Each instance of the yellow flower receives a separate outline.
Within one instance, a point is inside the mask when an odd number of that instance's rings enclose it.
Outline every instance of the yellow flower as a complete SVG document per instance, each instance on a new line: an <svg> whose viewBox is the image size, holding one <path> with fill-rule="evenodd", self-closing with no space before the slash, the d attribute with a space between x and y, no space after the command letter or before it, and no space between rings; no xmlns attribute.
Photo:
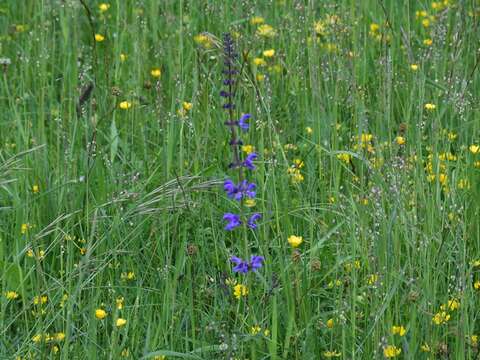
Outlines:
<svg viewBox="0 0 480 360"><path fill-rule="evenodd" d="M457 136L458 136L455 132L451 131L449 133L448 131L447 137L449 141L453 141L456 140Z"/></svg>
<svg viewBox="0 0 480 360"><path fill-rule="evenodd" d="M460 306L460 302L456 299L452 299L448 301L447 304L448 309L452 311L457 310Z"/></svg>
<svg viewBox="0 0 480 360"><path fill-rule="evenodd" d="M416 64L412 64L411 63L410 68L412 71L417 71L419 68L420 67Z"/></svg>
<svg viewBox="0 0 480 360"><path fill-rule="evenodd" d="M473 144L469 146L469 150L472 154L476 154L480 153L480 146L478 145Z"/></svg>
<svg viewBox="0 0 480 360"><path fill-rule="evenodd" d="M9 300L14 300L18 298L19 296L19 294L17 292L13 291L6 291L5 294L6 299Z"/></svg>
<svg viewBox="0 0 480 360"><path fill-rule="evenodd" d="M246 144L248 145L243 145L241 148L241 150L247 154L253 153L255 150L254 146L250 145Z"/></svg>
<svg viewBox="0 0 480 360"><path fill-rule="evenodd" d="M370 32L375 33L380 29L380 26L376 23L371 23L370 26Z"/></svg>
<svg viewBox="0 0 480 360"><path fill-rule="evenodd" d="M436 109L436 105L431 103L426 103L424 106L425 110L432 111Z"/></svg>
<svg viewBox="0 0 480 360"><path fill-rule="evenodd" d="M385 347L384 346L383 353L386 358L392 358L397 356L401 353L401 349L400 349L393 345L389 345Z"/></svg>
<svg viewBox="0 0 480 360"><path fill-rule="evenodd" d="M253 25L259 25L264 23L265 21L266 20L262 17L258 16L255 16L250 19L250 24Z"/></svg>
<svg viewBox="0 0 480 360"><path fill-rule="evenodd" d="M259 36L270 38L271 38L275 37L276 33L275 29L271 26L267 24L261 24L257 29L256 34Z"/></svg>
<svg viewBox="0 0 480 360"><path fill-rule="evenodd" d="M201 34L203 33L194 36L194 41L198 44L202 46L206 49L210 49L213 45L213 42L211 38L205 34Z"/></svg>
<svg viewBox="0 0 480 360"><path fill-rule="evenodd" d="M256 76L256 80L259 82L263 82L265 78L265 75L263 74L257 74Z"/></svg>
<svg viewBox="0 0 480 360"><path fill-rule="evenodd" d="M423 27L428 28L430 25L430 20L427 18L426 18L421 21L423 22L421 22Z"/></svg>
<svg viewBox="0 0 480 360"><path fill-rule="evenodd" d="M42 334L37 334L32 337L32 341L36 343L40 343L41 342L43 337Z"/></svg>
<svg viewBox="0 0 480 360"><path fill-rule="evenodd" d="M53 339L57 341L63 341L65 338L65 333L62 332L58 332L53 335Z"/></svg>
<svg viewBox="0 0 480 360"><path fill-rule="evenodd" d="M42 295L44 296L36 296L33 298L33 302L35 305L44 304L48 302L48 296L46 295Z"/></svg>
<svg viewBox="0 0 480 360"><path fill-rule="evenodd" d="M474 284L474 289L479 290L480 290L480 281L476 281ZM8 295L7 298L8 300Z"/></svg>
<svg viewBox="0 0 480 360"><path fill-rule="evenodd" d="M325 21L320 20L314 23L314 29L317 35L325 35L326 33L326 26L324 22Z"/></svg>
<svg viewBox="0 0 480 360"><path fill-rule="evenodd" d="M240 297L245 297L247 296L249 292L248 288L244 285L240 284L236 284L233 289L234 291L234 296L238 299L242 298Z"/></svg>
<svg viewBox="0 0 480 360"><path fill-rule="evenodd" d="M129 354L129 350L130 349L126 348L122 350L121 355L123 357L128 357L130 353Z"/></svg>
<svg viewBox="0 0 480 360"><path fill-rule="evenodd" d="M124 280L134 280L135 278L135 273L132 271L128 272L123 272L121 275L121 279Z"/></svg>
<svg viewBox="0 0 480 360"><path fill-rule="evenodd" d="M101 13L105 12L110 8L110 4L106 3L102 3L100 4L99 5L99 9Z"/></svg>
<svg viewBox="0 0 480 360"><path fill-rule="evenodd" d="M116 299L116 306L118 310L122 310L124 306L124 297L121 296Z"/></svg>
<svg viewBox="0 0 480 360"><path fill-rule="evenodd" d="M404 145L406 141L404 137L402 136L397 136L395 139L396 143L399 145Z"/></svg>
<svg viewBox="0 0 480 360"><path fill-rule="evenodd" d="M424 10L420 10L422 11L416 11L416 18L425 17L429 14Z"/></svg>
<svg viewBox="0 0 480 360"><path fill-rule="evenodd" d="M122 318L118 318L116 321L116 325L117 327L121 327L125 325L126 325L127 321L127 320Z"/></svg>
<svg viewBox="0 0 480 360"><path fill-rule="evenodd" d="M100 320L104 319L107 315L107 312L105 310L101 309L96 309L95 312L95 317Z"/></svg>
<svg viewBox="0 0 480 360"><path fill-rule="evenodd" d="M261 327L257 325L255 325L251 327L250 332L251 335L256 335L261 331Z"/></svg>
<svg viewBox="0 0 480 360"><path fill-rule="evenodd" d="M247 199L242 203L247 207L254 207L256 203L255 199Z"/></svg>
<svg viewBox="0 0 480 360"><path fill-rule="evenodd" d="M37 193L41 190L39 190L39 186L37 185L33 185L32 187L32 191L33 193Z"/></svg>
<svg viewBox="0 0 480 360"><path fill-rule="evenodd" d="M130 102L126 101L123 101L119 103L119 105L120 109L124 110L128 110L127 109L131 108L132 104Z"/></svg>
<svg viewBox="0 0 480 360"><path fill-rule="evenodd" d="M126 61L127 57L127 55L123 53L121 53L120 56L120 61L122 62Z"/></svg>
<svg viewBox="0 0 480 360"><path fill-rule="evenodd" d="M341 154L337 154L337 159L339 159L341 161L346 162L344 163L349 164L351 160L351 155L346 153L339 153Z"/></svg>
<svg viewBox="0 0 480 360"><path fill-rule="evenodd" d="M307 134L311 135L313 133L313 129L310 127L306 127L305 130Z"/></svg>
<svg viewBox="0 0 480 360"><path fill-rule="evenodd" d="M299 246L303 243L303 237L301 236L292 235L288 237L288 242L293 248L297 248Z"/></svg>
<svg viewBox="0 0 480 360"><path fill-rule="evenodd" d="M470 337L471 345L475 347L478 345L478 335L471 335Z"/></svg>
<svg viewBox="0 0 480 360"><path fill-rule="evenodd" d="M21 234L26 234L27 232L31 227L31 225L27 223L23 223L21 226Z"/></svg>
<svg viewBox="0 0 480 360"><path fill-rule="evenodd" d="M430 352L431 350L430 346L426 343L424 343L420 348L422 352Z"/></svg>
<svg viewBox="0 0 480 360"><path fill-rule="evenodd" d="M341 352L333 351L325 351L323 354L323 356L327 358L339 357L343 354Z"/></svg>
<svg viewBox="0 0 480 360"><path fill-rule="evenodd" d="M429 38L423 40L423 44L427 46L431 46L433 44L433 40Z"/></svg>
<svg viewBox="0 0 480 360"><path fill-rule="evenodd" d="M153 68L150 73L152 77L157 78L159 78L161 75L161 70L158 68Z"/></svg>
<svg viewBox="0 0 480 360"><path fill-rule="evenodd" d="M392 326L392 327L391 331L392 335L396 335L403 336L406 334L406 330L403 326L399 325L401 326Z"/></svg>
<svg viewBox="0 0 480 360"><path fill-rule="evenodd" d="M326 325L329 329L333 328L335 324L333 319L331 318L327 320Z"/></svg>
<svg viewBox="0 0 480 360"><path fill-rule="evenodd" d="M190 111L192 109L193 105L192 103L184 101L182 104L182 108L186 111Z"/></svg>
<svg viewBox="0 0 480 360"><path fill-rule="evenodd" d="M105 36L104 36L100 34L95 34L94 39L95 37L95 41L100 42L104 41L105 40Z"/></svg>
<svg viewBox="0 0 480 360"><path fill-rule="evenodd" d="M458 182L457 187L460 189L470 189L470 181L469 183L468 179L460 179Z"/></svg>
<svg viewBox="0 0 480 360"><path fill-rule="evenodd" d="M367 277L367 284L369 285L373 285L377 283L378 279L378 274L372 274Z"/></svg>
<svg viewBox="0 0 480 360"><path fill-rule="evenodd" d="M256 66L264 66L266 65L266 61L262 58L255 58L254 57L253 62Z"/></svg>
<svg viewBox="0 0 480 360"><path fill-rule="evenodd" d="M275 55L275 51L274 49L271 49L263 51L263 56L267 58L270 58L274 56Z"/></svg>
<svg viewBox="0 0 480 360"><path fill-rule="evenodd" d="M444 324L448 322L451 316L450 315L444 311L436 313L432 319L432 322L436 324L436 325L440 325Z"/></svg>

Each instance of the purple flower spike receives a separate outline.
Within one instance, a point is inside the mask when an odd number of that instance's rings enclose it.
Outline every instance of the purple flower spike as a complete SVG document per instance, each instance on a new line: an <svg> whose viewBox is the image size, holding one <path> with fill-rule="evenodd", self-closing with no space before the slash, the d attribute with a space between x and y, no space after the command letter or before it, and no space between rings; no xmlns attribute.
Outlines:
<svg viewBox="0 0 480 360"><path fill-rule="evenodd" d="M247 224L247 226L252 229L256 229L257 228L257 224L255 222L261 218L261 214L257 213L255 213L248 219Z"/></svg>
<svg viewBox="0 0 480 360"><path fill-rule="evenodd" d="M225 230L231 231L235 228L241 225L241 223L240 216L232 213L225 213L223 217L223 219L227 221L228 222L226 226L225 225Z"/></svg>
<svg viewBox="0 0 480 360"><path fill-rule="evenodd" d="M257 159L258 155L254 152L253 152L249 154L248 154L243 163L243 166L251 170L253 170L255 169L255 165L253 163L254 160Z"/></svg>
<svg viewBox="0 0 480 360"><path fill-rule="evenodd" d="M248 125L250 124L246 121L251 118L251 114L245 114L243 115L242 115L238 123L238 125L243 131L247 131L248 130L250 125Z"/></svg>
<svg viewBox="0 0 480 360"><path fill-rule="evenodd" d="M254 271L255 271L263 266L264 258L263 256L251 256L250 265L251 270Z"/></svg>
<svg viewBox="0 0 480 360"><path fill-rule="evenodd" d="M235 256L232 256L229 260L237 265L233 268L234 273L235 272L246 274L249 270L249 264L241 259Z"/></svg>
<svg viewBox="0 0 480 360"><path fill-rule="evenodd" d="M256 186L254 183L250 183L246 180L244 180L237 185L232 181L232 180L228 179L224 181L224 189L226 192L228 197L240 201L245 197L254 198L256 194Z"/></svg>

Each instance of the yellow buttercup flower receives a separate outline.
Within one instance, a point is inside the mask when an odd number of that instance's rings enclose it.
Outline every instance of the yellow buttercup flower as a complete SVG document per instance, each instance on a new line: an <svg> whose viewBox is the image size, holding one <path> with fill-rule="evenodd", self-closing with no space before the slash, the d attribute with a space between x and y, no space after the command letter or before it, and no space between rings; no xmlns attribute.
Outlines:
<svg viewBox="0 0 480 360"><path fill-rule="evenodd" d="M424 106L425 109L429 111L432 111L436 109L436 105L431 103L426 103Z"/></svg>
<svg viewBox="0 0 480 360"><path fill-rule="evenodd" d="M247 154L247 155L254 152L255 150L254 146L250 145L246 144L248 145L242 145L241 150Z"/></svg>
<svg viewBox="0 0 480 360"><path fill-rule="evenodd" d="M400 349L393 345L389 345L385 347L384 346L383 353L386 358L393 358L397 356L401 353L401 349Z"/></svg>
<svg viewBox="0 0 480 360"><path fill-rule="evenodd" d="M185 111L189 111L193 108L193 104L189 102L185 101L182 103L182 107Z"/></svg>
<svg viewBox="0 0 480 360"><path fill-rule="evenodd" d="M262 17L258 16L255 16L250 19L250 24L253 25L259 25L264 23L265 21L266 20Z"/></svg>
<svg viewBox="0 0 480 360"><path fill-rule="evenodd" d="M267 24L261 24L257 29L256 34L259 36L270 38L272 38L276 36L276 32L274 28L271 26Z"/></svg>
<svg viewBox="0 0 480 360"><path fill-rule="evenodd" d="M32 187L32 191L33 193L37 193L41 190L40 189L38 185L33 185Z"/></svg>
<svg viewBox="0 0 480 360"><path fill-rule="evenodd" d="M105 40L105 36L104 36L100 34L95 34L94 39L95 37L95 41L100 42L104 41Z"/></svg>
<svg viewBox="0 0 480 360"><path fill-rule="evenodd" d="M392 327L391 331L392 335L396 335L403 336L406 334L406 330L403 326L399 325L401 326L392 326Z"/></svg>
<svg viewBox="0 0 480 360"><path fill-rule="evenodd" d="M120 61L122 62L126 61L127 57L127 55L123 53L121 53L120 56Z"/></svg>
<svg viewBox="0 0 480 360"><path fill-rule="evenodd" d="M120 109L125 110L130 109L132 105L130 102L127 101L123 101L119 103L119 105Z"/></svg>
<svg viewBox="0 0 480 360"><path fill-rule="evenodd" d="M429 38L423 40L423 44L427 46L431 46L433 44L433 40Z"/></svg>
<svg viewBox="0 0 480 360"><path fill-rule="evenodd" d="M159 78L161 75L162 74L160 69L158 68L153 68L150 73L152 77L157 78Z"/></svg>
<svg viewBox="0 0 480 360"><path fill-rule="evenodd" d="M102 3L100 4L99 5L99 9L101 13L105 12L110 8L110 4L106 3Z"/></svg>
<svg viewBox="0 0 480 360"><path fill-rule="evenodd" d="M107 312L105 310L101 309L96 309L95 312L95 317L100 320L104 319L107 315Z"/></svg>
<svg viewBox="0 0 480 360"><path fill-rule="evenodd" d="M450 319L451 318L450 314L449 314L444 311L436 313L432 319L432 322L436 324L437 325L441 325L447 323Z"/></svg>
<svg viewBox="0 0 480 360"><path fill-rule="evenodd" d="M127 324L127 320L122 318L118 318L116 321L116 325L117 327L121 327Z"/></svg>
<svg viewBox="0 0 480 360"><path fill-rule="evenodd" d="M256 66L264 66L266 65L266 61L262 58L255 58L254 57L253 62Z"/></svg>
<svg viewBox="0 0 480 360"><path fill-rule="evenodd" d="M480 153L480 146L478 145L473 144L469 146L469 150L472 154L476 154Z"/></svg>
<svg viewBox="0 0 480 360"><path fill-rule="evenodd" d="M329 329L333 328L335 324L333 319L331 318L327 320L326 325Z"/></svg>
<svg viewBox="0 0 480 360"><path fill-rule="evenodd" d="M411 63L410 68L412 71L417 71L419 68L420 67L416 64L412 64Z"/></svg>
<svg viewBox="0 0 480 360"><path fill-rule="evenodd" d="M399 145L404 145L406 142L405 138L402 136L397 136L395 139L396 143Z"/></svg>
<svg viewBox="0 0 480 360"><path fill-rule="evenodd" d="M293 248L297 248L299 246L303 243L303 237L301 236L292 235L288 237L288 242Z"/></svg>
<svg viewBox="0 0 480 360"><path fill-rule="evenodd" d="M311 135L313 133L313 129L310 127L306 127L305 130L308 135Z"/></svg>
<svg viewBox="0 0 480 360"><path fill-rule="evenodd" d="M271 49L263 51L263 56L267 58L270 58L274 56L275 55L275 51L274 49Z"/></svg>
<svg viewBox="0 0 480 360"><path fill-rule="evenodd" d="M261 327L259 325L255 325L251 327L250 332L251 335L256 335L261 331Z"/></svg>
<svg viewBox="0 0 480 360"><path fill-rule="evenodd" d="M17 292L13 291L6 291L5 294L6 299L9 300L14 300L18 298L19 296L19 294Z"/></svg>

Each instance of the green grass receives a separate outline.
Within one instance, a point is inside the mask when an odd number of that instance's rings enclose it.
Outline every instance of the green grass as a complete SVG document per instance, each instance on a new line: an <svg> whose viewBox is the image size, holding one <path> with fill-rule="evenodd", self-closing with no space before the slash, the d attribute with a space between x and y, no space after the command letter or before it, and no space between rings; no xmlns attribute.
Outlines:
<svg viewBox="0 0 480 360"><path fill-rule="evenodd" d="M7 359L163 359L324 359L332 352L342 359L383 359L388 346L396 346L399 359L475 359L480 356L474 335L480 335L480 228L480 156L471 145L480 145L479 1L455 0L437 10L427 1L374 0L302 1L143 0L135 1L109 0L110 8L101 13L98 1L5 0L0 3L0 58L9 58L12 64L0 66L0 310L0 357ZM222 215L237 207L222 191L222 180L236 173L227 169L232 157L221 98L223 53L219 42L226 31L233 33L243 66L236 101L238 113L252 113L252 126L242 139L258 151L257 169L250 176L258 185L255 210L263 214L258 230L223 231ZM234 254L247 259L252 253L265 256L265 266L257 272L241 276L233 273L229 257ZM277 31L273 38L259 36L251 17L260 16ZM255 66L252 60L268 49L276 49L266 66ZM233 283L246 285L249 294L237 300L234 295ZM296 250L286 241L290 235L302 236L304 241ZM304 162L297 181L291 171L297 158ZM392 334L392 326L404 326L405 335ZM103 321L95 318L96 308L108 312ZM161 68L161 78L151 77L152 68ZM119 107L124 100L133 105L125 111ZM120 317L128 322L122 327L114 326ZM93 40L96 33L106 37L101 43ZM194 104L190 110L182 110L184 101ZM95 84L89 97L84 93L89 84Z"/></svg>

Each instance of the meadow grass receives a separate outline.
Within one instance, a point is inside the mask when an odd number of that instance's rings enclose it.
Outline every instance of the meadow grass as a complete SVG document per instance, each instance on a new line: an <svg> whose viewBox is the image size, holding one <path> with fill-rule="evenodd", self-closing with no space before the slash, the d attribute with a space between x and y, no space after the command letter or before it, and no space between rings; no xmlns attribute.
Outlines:
<svg viewBox="0 0 480 360"><path fill-rule="evenodd" d="M0 3L0 267L1 282L0 357L7 359L324 359L479 359L480 236L479 205L480 195L479 28L480 4L477 0L423 1L383 0L339 1L109 0L5 0ZM252 113L251 129L242 139L259 153L253 178L258 185L255 209L263 215L257 230L224 231L222 217L234 205L221 190L231 158L225 112L221 108L222 35L232 33L242 69L236 99L238 113ZM229 257L234 254L246 258L255 253L266 258L263 268L245 275L233 274ZM293 235L302 237L300 246L292 247L288 240ZM235 295L234 285L245 285L249 293Z"/></svg>

